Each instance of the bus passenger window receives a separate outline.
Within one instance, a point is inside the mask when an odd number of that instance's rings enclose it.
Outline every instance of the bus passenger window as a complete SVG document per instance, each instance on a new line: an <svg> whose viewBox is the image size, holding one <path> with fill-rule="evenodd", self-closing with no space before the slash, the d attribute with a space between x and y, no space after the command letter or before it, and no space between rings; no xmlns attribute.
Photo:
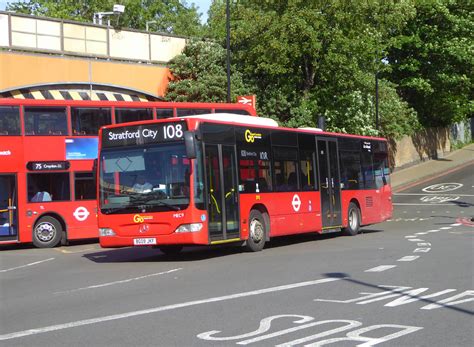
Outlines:
<svg viewBox="0 0 474 347"><path fill-rule="evenodd" d="M0 135L20 135L20 118L19 107L12 107L6 106L4 107L0 107Z"/></svg>
<svg viewBox="0 0 474 347"><path fill-rule="evenodd" d="M211 109L193 108L194 109L188 108L178 108L177 111L177 117L181 117L188 116L206 114L211 113Z"/></svg>
<svg viewBox="0 0 474 347"><path fill-rule="evenodd" d="M157 119L172 118L173 116L173 109L161 109L157 108L156 111L156 117Z"/></svg>
<svg viewBox="0 0 474 347"><path fill-rule="evenodd" d="M150 120L153 118L152 109L136 109L116 108L115 111L115 123L135 122L136 121Z"/></svg>
<svg viewBox="0 0 474 347"><path fill-rule="evenodd" d="M96 197L96 189L94 177L92 172L86 172L82 173L75 173L74 177L75 195L75 200L94 200Z"/></svg>
<svg viewBox="0 0 474 347"><path fill-rule="evenodd" d="M59 107L25 107L24 111L25 131L26 135L39 135L43 136L54 135L67 135L67 124L66 109Z"/></svg>
<svg viewBox="0 0 474 347"><path fill-rule="evenodd" d="M71 114L73 135L98 135L99 127L111 124L111 110L107 108L71 108Z"/></svg>
<svg viewBox="0 0 474 347"><path fill-rule="evenodd" d="M27 175L28 189L28 202L34 202L59 201L66 201L70 200L69 177L69 173L65 172L66 173L41 173L29 174Z"/></svg>

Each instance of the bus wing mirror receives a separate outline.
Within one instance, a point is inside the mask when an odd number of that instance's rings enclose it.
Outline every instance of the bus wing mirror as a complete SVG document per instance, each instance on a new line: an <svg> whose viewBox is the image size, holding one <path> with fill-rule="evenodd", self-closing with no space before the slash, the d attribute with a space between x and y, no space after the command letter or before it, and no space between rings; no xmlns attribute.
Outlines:
<svg viewBox="0 0 474 347"><path fill-rule="evenodd" d="M184 137L186 152L186 154L189 159L193 159L196 158L197 154L196 147L196 141L194 132L190 131L185 131L184 133Z"/></svg>

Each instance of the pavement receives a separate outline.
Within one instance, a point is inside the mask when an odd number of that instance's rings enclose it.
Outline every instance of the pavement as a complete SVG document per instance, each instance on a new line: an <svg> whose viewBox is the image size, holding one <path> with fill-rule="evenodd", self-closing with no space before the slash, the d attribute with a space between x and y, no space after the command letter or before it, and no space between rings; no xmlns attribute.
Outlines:
<svg viewBox="0 0 474 347"><path fill-rule="evenodd" d="M406 189L424 180L428 180L449 172L454 171L469 165L474 164L474 142L460 149L454 151L439 159L431 159L410 167L394 171L391 175L391 183L393 191L396 192Z"/></svg>

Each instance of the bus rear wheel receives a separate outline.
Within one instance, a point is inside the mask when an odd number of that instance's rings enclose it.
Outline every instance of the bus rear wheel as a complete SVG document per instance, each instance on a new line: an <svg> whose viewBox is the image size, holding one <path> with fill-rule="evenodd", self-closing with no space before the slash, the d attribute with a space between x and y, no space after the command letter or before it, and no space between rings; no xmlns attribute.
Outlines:
<svg viewBox="0 0 474 347"><path fill-rule="evenodd" d="M266 237L267 230L266 227L265 220L261 212L257 210L251 210L249 218L249 236L247 240L246 245L247 250L254 252L260 251L264 248Z"/></svg>
<svg viewBox="0 0 474 347"><path fill-rule="evenodd" d="M347 227L343 229L343 234L349 236L354 236L358 234L360 230L361 220L361 214L360 210L356 204L352 202L349 204L348 213L348 225Z"/></svg>
<svg viewBox="0 0 474 347"><path fill-rule="evenodd" d="M52 217L48 216L44 216L39 219L35 226L33 230L33 243L36 247L41 248L51 248L56 246L60 243L62 235L62 228L60 222L56 219Z"/></svg>

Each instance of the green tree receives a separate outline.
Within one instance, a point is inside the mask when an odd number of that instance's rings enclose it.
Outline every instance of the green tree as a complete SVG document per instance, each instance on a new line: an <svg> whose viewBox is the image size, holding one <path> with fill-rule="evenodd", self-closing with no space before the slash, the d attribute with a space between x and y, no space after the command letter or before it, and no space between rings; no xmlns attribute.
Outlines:
<svg viewBox="0 0 474 347"><path fill-rule="evenodd" d="M111 24L122 27L145 30L147 21L156 21L149 26L153 30L178 35L193 36L202 35L202 25L200 24L199 15L194 4L188 5L186 1L180 0L165 0L161 1L147 0L123 0L119 1L111 0L31 0L27 1L17 2L8 5L7 9L21 13L86 22L92 22L94 13L101 12L109 12L113 10L113 5L118 3L125 6L125 12L119 16L114 16L111 20Z"/></svg>
<svg viewBox="0 0 474 347"><path fill-rule="evenodd" d="M173 76L169 84L166 99L172 101L205 102L225 102L227 98L226 50L220 44L210 41L205 41L191 40L186 46L182 53L170 61L169 66L171 72ZM245 94L249 91L245 88L241 74L232 68L231 81L231 97L234 101L237 95Z"/></svg>
<svg viewBox="0 0 474 347"><path fill-rule="evenodd" d="M416 3L416 14L401 31L394 33L393 46L389 51L388 58L392 70L387 73L386 77L398 85L399 92L417 112L420 120L424 126L445 126L472 116L474 108L473 98L474 34L474 5L473 1L436 0L438 1L421 1Z"/></svg>
<svg viewBox="0 0 474 347"><path fill-rule="evenodd" d="M405 1L364 2L354 1L306 1L302 0L280 1L242 0L232 5L231 11L232 23L231 38L233 55L232 59L245 78L257 92L259 114L279 119L288 126L314 126L319 115L328 116L328 125L331 129L363 134L375 134L374 105L375 75L388 67L381 62L390 43L390 32L404 25L403 23L414 14L412 3ZM223 15L225 8L223 2L215 1L210 12L208 36L222 40L225 24ZM386 101L381 97L381 105ZM411 113L406 108L404 114Z"/></svg>

